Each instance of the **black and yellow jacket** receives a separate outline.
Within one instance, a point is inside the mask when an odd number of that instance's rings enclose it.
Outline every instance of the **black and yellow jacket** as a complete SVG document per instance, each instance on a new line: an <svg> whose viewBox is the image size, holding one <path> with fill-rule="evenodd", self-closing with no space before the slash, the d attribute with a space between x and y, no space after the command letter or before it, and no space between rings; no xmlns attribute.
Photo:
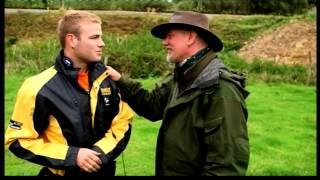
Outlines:
<svg viewBox="0 0 320 180"><path fill-rule="evenodd" d="M100 62L89 64L89 80L90 92L87 92L78 85L77 80L78 70L72 67L72 61L64 56L62 50L56 59L55 65L39 74L25 80L18 93L16 98L16 102L10 122L5 135L5 145L10 148L8 149L18 157L48 167L53 174L64 175L81 175L80 170L76 165L77 154L80 147L90 148L101 153L101 159L103 163L103 167L107 167L122 152L128 143L131 132L131 127L133 112L127 104L120 99L118 90L113 81L108 78L105 66ZM108 171L108 169L103 168L99 171ZM97 172L103 175L105 172Z"/></svg>

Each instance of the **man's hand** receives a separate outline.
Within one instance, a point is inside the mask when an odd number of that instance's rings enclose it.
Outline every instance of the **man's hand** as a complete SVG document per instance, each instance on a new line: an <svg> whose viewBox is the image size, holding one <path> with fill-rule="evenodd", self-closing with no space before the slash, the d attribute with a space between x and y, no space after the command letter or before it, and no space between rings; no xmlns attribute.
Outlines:
<svg viewBox="0 0 320 180"><path fill-rule="evenodd" d="M107 71L109 75L109 76L113 81L117 81L121 78L121 74L110 66L105 66L107 67Z"/></svg>
<svg viewBox="0 0 320 180"><path fill-rule="evenodd" d="M83 170L90 173L98 171L100 168L101 163L102 163L99 157L100 153L97 152L87 148L80 148L77 157L76 164Z"/></svg>

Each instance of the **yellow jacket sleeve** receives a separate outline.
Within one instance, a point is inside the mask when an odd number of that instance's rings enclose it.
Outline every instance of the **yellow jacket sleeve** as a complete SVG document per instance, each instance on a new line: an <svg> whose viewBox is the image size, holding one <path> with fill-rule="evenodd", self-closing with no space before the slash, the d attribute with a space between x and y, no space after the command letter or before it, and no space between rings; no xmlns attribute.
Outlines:
<svg viewBox="0 0 320 180"><path fill-rule="evenodd" d="M104 154L102 158L104 164L115 159L125 148L128 143L131 133L131 126L134 113L133 111L126 102L122 101L120 101L119 106L119 112L113 120L110 128L106 133L104 137L96 143L95 144L93 149L95 149L103 153Z"/></svg>
<svg viewBox="0 0 320 180"><path fill-rule="evenodd" d="M47 76L48 77L40 77L27 79L23 84L19 90L16 98L16 102L13 111L10 122L5 134L5 146L18 157L41 165L53 167L59 167L74 166L77 149L73 147L71 148L68 146L66 141L62 134L61 129L57 121L53 116L49 116L48 118L41 121L41 125L37 122L34 121L33 116L35 112L36 97L37 93L43 84L38 82L47 82L38 78L51 78ZM42 124L46 124L48 130L42 132L41 128L39 128Z"/></svg>

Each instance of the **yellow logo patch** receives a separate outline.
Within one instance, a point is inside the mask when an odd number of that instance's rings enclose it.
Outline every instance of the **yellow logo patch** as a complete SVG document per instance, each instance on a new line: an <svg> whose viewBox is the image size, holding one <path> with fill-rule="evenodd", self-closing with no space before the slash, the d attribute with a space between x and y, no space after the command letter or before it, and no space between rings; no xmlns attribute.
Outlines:
<svg viewBox="0 0 320 180"><path fill-rule="evenodd" d="M101 91L102 95L110 95L111 93L111 88L101 88Z"/></svg>

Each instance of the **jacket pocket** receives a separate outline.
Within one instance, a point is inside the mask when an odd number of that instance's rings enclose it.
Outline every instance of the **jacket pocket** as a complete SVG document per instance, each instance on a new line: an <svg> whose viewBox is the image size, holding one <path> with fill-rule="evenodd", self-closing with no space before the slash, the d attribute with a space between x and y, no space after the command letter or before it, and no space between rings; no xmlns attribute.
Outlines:
<svg viewBox="0 0 320 180"><path fill-rule="evenodd" d="M204 131L206 135L208 135L212 134L218 130L221 125L222 122L224 118L222 117L217 117L219 118L209 120L204 123Z"/></svg>

